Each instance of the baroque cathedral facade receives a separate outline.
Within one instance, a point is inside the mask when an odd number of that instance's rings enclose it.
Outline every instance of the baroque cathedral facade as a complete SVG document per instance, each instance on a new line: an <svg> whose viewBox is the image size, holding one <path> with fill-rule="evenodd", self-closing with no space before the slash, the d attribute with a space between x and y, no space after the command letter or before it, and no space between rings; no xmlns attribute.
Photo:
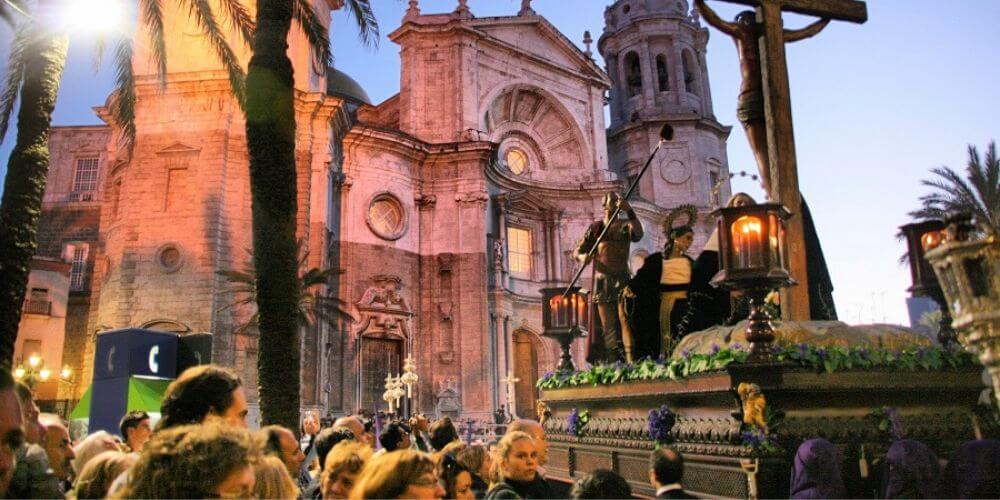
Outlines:
<svg viewBox="0 0 1000 500"><path fill-rule="evenodd" d="M714 224L709 214L729 193L726 142L730 129L715 120L705 62L708 33L685 0L618 0L606 8L604 32L595 43L607 66L595 63L588 32L582 50L525 2L514 16L476 17L463 1L450 13L423 13L415 0L389 39L400 47L399 93L374 104L359 84L337 69L316 71L303 36L292 33L289 52L296 69L298 228L307 266L343 269L325 291L346 301L351 315L302 329L302 407L340 414L381 408L385 377L412 355L420 377L414 399L419 412L486 418L502 403L520 415L532 415L536 393L532 382L558 362L558 344L542 336L540 288L566 285L579 265L573 254L589 223L602 217L601 197L608 191L625 192L655 145L664 122L676 130L639 183L631 202L647 231L631 251L633 267L664 244L662 225L670 208L689 203L698 206L695 250L703 245ZM249 259L251 214L243 114L230 95L225 73L204 56L203 41L185 34L186 13L170 10L167 86L161 89L141 49L133 62L138 76L137 141L131 156L118 147L117 133L105 107L94 108L108 126L54 127L51 140L52 162L44 206L39 254L70 259L74 267L63 360L89 380L96 332L129 327L212 334L212 361L237 369L255 402L257 332L237 328L253 311L230 306L236 298L221 271L244 268ZM327 23L339 0L312 0ZM60 397L78 398L87 384L76 384ZM585 342L577 341L572 354L581 364Z"/></svg>

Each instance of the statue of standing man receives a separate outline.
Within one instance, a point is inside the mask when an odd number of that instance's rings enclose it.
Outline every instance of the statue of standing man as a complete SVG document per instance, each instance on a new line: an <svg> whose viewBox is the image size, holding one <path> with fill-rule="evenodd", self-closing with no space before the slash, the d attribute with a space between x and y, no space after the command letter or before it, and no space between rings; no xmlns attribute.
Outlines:
<svg viewBox="0 0 1000 500"><path fill-rule="evenodd" d="M742 81L738 103L737 116L745 131L760 172L765 191L770 195L772 186L769 166L763 83L760 56L760 38L763 34L763 27L756 21L756 14L752 11L743 11L737 15L734 22L726 22L702 0L695 0L696 7L708 24L731 37L735 42L739 58ZM816 35L829 23L830 19L821 19L804 28L797 30L784 30L784 42L792 42L802 40Z"/></svg>
<svg viewBox="0 0 1000 500"><path fill-rule="evenodd" d="M608 192L603 199L604 219L591 224L576 251L576 255L579 260L584 260L592 248L605 225L610 226L593 256L594 278L592 296L602 334L599 339L592 335L588 343L587 360L593 364L601 361L612 362L625 359L621 322L618 313L618 304L622 291L629 281L630 277L628 262L631 244L640 241L643 236L643 228L630 204L616 192ZM618 207L627 214L627 220L611 220Z"/></svg>

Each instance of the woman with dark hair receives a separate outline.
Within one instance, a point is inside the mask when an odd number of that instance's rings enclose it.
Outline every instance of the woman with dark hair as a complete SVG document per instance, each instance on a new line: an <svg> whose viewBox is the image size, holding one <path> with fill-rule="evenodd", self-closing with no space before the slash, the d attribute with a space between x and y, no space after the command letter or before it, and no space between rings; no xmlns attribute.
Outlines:
<svg viewBox="0 0 1000 500"><path fill-rule="evenodd" d="M472 474L468 468L463 465L451 454L445 454L442 458L439 471L439 478L445 489L445 498L459 500L474 500L476 496L472 488Z"/></svg>
<svg viewBox="0 0 1000 500"><path fill-rule="evenodd" d="M161 405L161 418L155 427L159 431L181 425L200 423L208 419L219 420L227 425L246 428L247 405L240 378L229 369L214 365L199 365L186 370L168 386Z"/></svg>
<svg viewBox="0 0 1000 500"><path fill-rule="evenodd" d="M489 452L484 444L473 444L458 452L456 455L457 460L469 470L471 475L472 483L471 487L476 498L482 498L485 494L489 487L488 481L491 476L490 472L492 464Z"/></svg>
<svg viewBox="0 0 1000 500"><path fill-rule="evenodd" d="M111 494L114 499L138 498L248 498L253 494L255 482L254 465L260 456L250 434L247 430L230 426L208 424L176 426L153 434L130 472L126 485L120 490Z"/></svg>
<svg viewBox="0 0 1000 500"><path fill-rule="evenodd" d="M662 252L653 253L646 258L643 265L623 291L623 308L629 319L632 343L630 350L632 354L629 361L639 360L645 357L655 358L660 355L669 356L681 336L689 331L684 324L687 313L688 294L694 260L685 254L693 242L694 230L690 224L694 222L697 212L693 206L681 206L668 216L665 228L666 243ZM678 215L687 215L689 220L685 224L675 227L671 225ZM633 305L628 305L629 299L635 299ZM660 332L656 337L653 332Z"/></svg>

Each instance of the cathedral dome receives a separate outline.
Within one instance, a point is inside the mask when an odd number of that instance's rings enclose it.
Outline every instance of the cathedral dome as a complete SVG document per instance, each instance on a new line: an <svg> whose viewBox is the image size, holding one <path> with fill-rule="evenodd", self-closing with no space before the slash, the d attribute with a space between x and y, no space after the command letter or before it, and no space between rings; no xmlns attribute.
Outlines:
<svg viewBox="0 0 1000 500"><path fill-rule="evenodd" d="M368 95L361 85L348 75L340 70L331 67L327 67L327 87L326 91L327 95L333 95L366 104L372 104Z"/></svg>

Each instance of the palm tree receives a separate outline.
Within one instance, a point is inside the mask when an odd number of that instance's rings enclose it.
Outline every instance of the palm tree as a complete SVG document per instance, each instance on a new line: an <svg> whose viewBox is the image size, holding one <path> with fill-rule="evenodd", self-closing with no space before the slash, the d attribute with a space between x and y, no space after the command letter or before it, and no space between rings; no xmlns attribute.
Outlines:
<svg viewBox="0 0 1000 500"><path fill-rule="evenodd" d="M969 157L964 177L950 167L944 166L932 169L931 173L936 177L920 182L923 186L931 187L934 191L919 198L923 207L908 214L918 220L943 219L950 213L963 212L971 213L979 229L985 233L1000 236L1000 160L997 156L995 141L991 141L987 148L984 163L975 147L970 145L968 149Z"/></svg>
<svg viewBox="0 0 1000 500"><path fill-rule="evenodd" d="M4 136L16 102L19 98L16 144L11 152L0 210L0 278L0 367L10 367L29 271L30 260L37 248L37 229L49 164L48 136L68 48L68 35L58 28L52 17L63 6L63 0L36 0L29 11L35 15L16 23L16 33L0 95L0 139ZM110 106L112 114L121 130L125 149L130 152L135 138L134 110L135 102L134 77L132 70L132 38L123 35L118 39L114 49L117 88ZM234 92L242 99L243 73L219 26L209 0L171 0L185 3L228 71ZM165 85L166 62L162 0L138 0L140 21L149 29L153 59L157 64L161 85ZM238 0L222 0L230 21L248 41L252 32L249 14ZM25 13L29 4L23 0L0 0L0 17L13 21L15 13Z"/></svg>
<svg viewBox="0 0 1000 500"><path fill-rule="evenodd" d="M246 123L251 187L253 262L256 272L256 293L260 329L258 368L260 406L263 423L282 425L291 429L299 429L300 371L287 368L300 366L300 355L297 322L299 289L296 254L296 214L295 125L292 63L287 56L287 39L293 18L302 26L311 45L316 60L326 65L331 61L328 32L316 29L315 14L307 0L257 0L257 17L246 84ZM368 0L348 0L344 3L354 15L362 41L370 44L378 38L377 25Z"/></svg>
<svg viewBox="0 0 1000 500"><path fill-rule="evenodd" d="M298 308L297 317L298 325L304 327L332 321L339 317L351 317L343 300L335 296L321 294L316 292L317 287L328 286L333 276L344 273L342 269L333 268L327 269L307 268L308 252L301 252L298 264ZM220 311L247 306L256 307L257 295L257 274L253 264L252 251L248 249L247 253L252 257L245 264L242 270L217 270L217 274L226 277L232 286L226 292L235 294L236 298L233 302L223 307ZM250 317L237 326L235 332L245 332L255 327L259 328L259 312L255 311ZM302 249L301 239L297 248Z"/></svg>

